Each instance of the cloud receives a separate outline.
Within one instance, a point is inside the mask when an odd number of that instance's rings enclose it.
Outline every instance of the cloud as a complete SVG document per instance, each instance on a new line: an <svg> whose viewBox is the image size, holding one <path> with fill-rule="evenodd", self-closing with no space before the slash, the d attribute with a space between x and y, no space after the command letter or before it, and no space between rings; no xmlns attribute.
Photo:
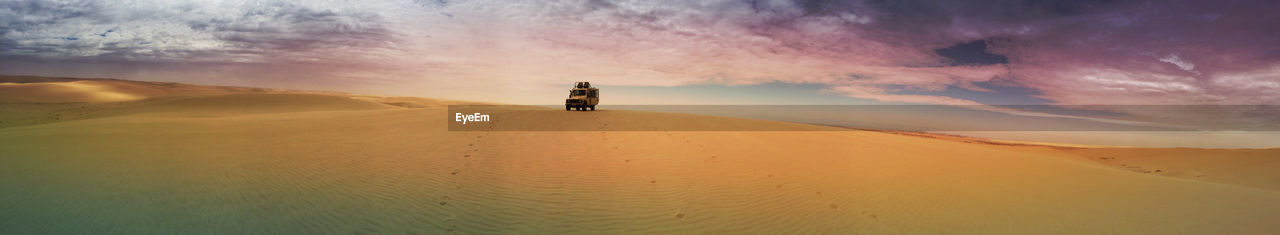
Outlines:
<svg viewBox="0 0 1280 235"><path fill-rule="evenodd" d="M1158 60L1166 63L1172 64L1183 70L1188 71L1194 71L1195 65L1182 59L1182 58L1175 54L1170 54L1169 56L1163 57Z"/></svg>
<svg viewBox="0 0 1280 235"><path fill-rule="evenodd" d="M934 50L937 54L953 60L952 65L980 65L1003 64L1007 64L1008 60L1006 56L990 53L986 50L987 44L985 40L977 40L970 42L957 44L952 46Z"/></svg>
<svg viewBox="0 0 1280 235"><path fill-rule="evenodd" d="M0 19L7 27L3 36L7 40L0 55L48 60L164 62L215 62L293 63L326 62L337 64L351 64L372 56L370 51L394 49L395 34L385 27L385 23L376 13L356 11L337 11L281 2L228 6L213 2L167 2L163 1L129 4L107 4L96 1L8 1L1 3L11 16Z"/></svg>
<svg viewBox="0 0 1280 235"><path fill-rule="evenodd" d="M948 105L982 105L979 103L968 100L943 96L917 95L895 94L891 94L882 88L871 86L836 86L828 89L832 91L841 93L852 97L868 99L884 102L904 103L925 104Z"/></svg>
<svg viewBox="0 0 1280 235"><path fill-rule="evenodd" d="M1270 14L1276 4L1265 1L1163 2L1108 0L1070 1L1012 0L984 1L861 0L801 1L777 0L658 1L591 0L571 1L378 1L356 2L314 1L145 1L109 4L98 1L0 1L0 54L6 61L120 63L142 71L161 66L208 64L209 71L231 77L256 77L264 67L308 69L306 77L282 73L261 79L295 81L318 79L333 87L361 84L410 95L501 87L524 89L559 86L566 80L589 80L608 85L669 86L696 84L727 84L790 83L823 85L831 92L857 98L894 102L966 104L974 101L948 94L947 89L965 89L975 92L1005 92L976 85L993 83L1034 91L1034 102L1166 104L1197 103L1280 103L1277 97L1267 93L1280 60L1280 31L1266 30L1280 22Z"/></svg>

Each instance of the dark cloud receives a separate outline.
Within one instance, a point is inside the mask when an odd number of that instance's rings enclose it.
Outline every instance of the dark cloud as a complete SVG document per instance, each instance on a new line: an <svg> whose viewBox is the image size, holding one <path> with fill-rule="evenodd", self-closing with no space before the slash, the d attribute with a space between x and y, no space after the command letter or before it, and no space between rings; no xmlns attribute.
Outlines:
<svg viewBox="0 0 1280 235"><path fill-rule="evenodd" d="M584 5L587 10L613 9L617 7L617 5L607 0L587 0Z"/></svg>
<svg viewBox="0 0 1280 235"><path fill-rule="evenodd" d="M363 50L387 47L388 42L398 41L395 34L386 27L380 16L370 13L352 13L340 14L333 11L312 9L288 3L279 3L265 7L256 8L232 18L216 18L211 20L188 22L191 28L212 33L216 38L232 45L227 51L231 53L290 56L303 53L337 51L346 48L357 48ZM360 51L342 51L346 53L358 53L350 56L357 56ZM288 60L290 58L276 58Z"/></svg>
<svg viewBox="0 0 1280 235"><path fill-rule="evenodd" d="M0 62L0 73L88 77L111 77L166 81L282 87L294 84L320 90L324 86L350 87L381 79L363 75L368 71L398 71L387 64L381 58L398 56L402 40L378 11L355 10L323 4L284 2L256 2L244 5L219 5L203 2L139 2L132 5L99 1L20 1L0 1Z"/></svg>
<svg viewBox="0 0 1280 235"><path fill-rule="evenodd" d="M1005 56L988 52L986 40L976 40L965 43L961 43L945 48L936 49L935 52L939 55L952 59L952 65L980 65L1003 64L1007 64L1008 60Z"/></svg>
<svg viewBox="0 0 1280 235"><path fill-rule="evenodd" d="M450 4L450 0L414 0L414 3L424 6L430 6L435 7L446 6Z"/></svg>
<svg viewBox="0 0 1280 235"><path fill-rule="evenodd" d="M372 51L394 49L392 45L399 40L378 14L370 12L335 11L327 9L316 9L286 2L268 3L233 14L225 15L193 14L193 9L158 9L162 12L128 11L106 7L97 1L48 2L44 1L0 1L3 10L13 14L0 14L0 55L12 58L17 57L39 58L45 60L95 60L125 62L248 62L271 63L279 62L334 63L358 63ZM184 21L189 34L174 35L184 30L170 25ZM43 37L36 37L32 35L50 35ZM78 28L86 30L66 31Z"/></svg>
<svg viewBox="0 0 1280 235"><path fill-rule="evenodd" d="M804 15L837 15L841 13L851 12L855 12L858 8L862 7L861 1L822 0L800 0L795 2L800 6L803 11Z"/></svg>
<svg viewBox="0 0 1280 235"><path fill-rule="evenodd" d="M841 48L839 42L858 43L874 42L900 49L902 54L920 49L954 65L1009 64L1013 75L1010 84L1043 91L1043 97L1062 102L1225 102L1229 103L1274 102L1274 95L1258 95L1260 88L1275 84L1261 79L1280 70L1275 51L1280 50L1280 30L1264 30L1280 24L1274 12L1280 11L1280 3L1249 0L1221 1L1128 1L1106 0L1064 1L1029 0L965 1L883 0L853 1L804 1L782 6L750 1L753 11L769 13L769 20L749 23L747 27L796 48L828 50ZM865 24L843 23L832 36L817 37L795 33L806 26L801 22L852 14L871 18ZM896 62L912 67L912 60ZM787 13L788 6L802 13ZM917 58L914 63L929 64Z"/></svg>
<svg viewBox="0 0 1280 235"><path fill-rule="evenodd" d="M0 36L13 32L20 32L58 24L66 20L81 18L92 20L109 20L110 18L100 13L103 6L101 2L84 0L78 1L52 1L30 0L8 0L0 2L0 24Z"/></svg>
<svg viewBox="0 0 1280 235"><path fill-rule="evenodd" d="M1274 2L1250 0L1204 1L1160 1L1096 0L1060 1L1039 0L949 1L900 0L770 0L668 2L660 4L595 0L577 2L570 9L548 15L567 15L570 19L586 21L586 31L597 30L610 33L578 40L546 36L559 43L608 54L641 52L663 48L680 50L677 55L712 64L654 66L665 72L695 71L692 75L716 77L713 82L735 82L765 77L779 81L832 84L863 98L902 85L933 92L956 87L982 92L1011 93L1011 97L1028 97L1022 93L1012 94L1013 89L985 89L976 85L1003 76L1001 84L1038 91L1034 100L1046 99L1062 102L1256 102L1273 96L1232 94L1256 94L1269 83L1258 80L1279 71L1275 53L1280 50L1280 31L1267 30L1280 22L1273 12L1280 10ZM779 61L789 61L795 68L756 69ZM663 46L640 48L630 47L630 42L647 42ZM849 79L843 74L861 74L874 79ZM822 74L834 74L835 79L813 78ZM682 48L679 41L701 46ZM708 67L717 68L721 72L707 73ZM977 65L987 69L972 70Z"/></svg>
<svg viewBox="0 0 1280 235"><path fill-rule="evenodd" d="M163 62L318 65L310 68L339 68L372 77L388 74L416 78L421 74L444 74L496 83L511 79L541 82L570 74L614 78L615 82L636 85L675 85L695 83L750 84L764 82L823 84L848 96L891 101L961 103L972 100L1010 99L1063 102L1279 102L1280 50L1279 3L1259 0L1185 1L1078 0L1074 1L1024 0L787 0L641 1L582 0L558 1L449 1L439 0L348 2L317 1L226 3L157 1L130 5L88 1L60 1L0 0L0 56L7 60L78 61L117 61L141 65ZM996 80L1013 90L982 87ZM893 94L895 88L917 89L921 93ZM990 96L957 92L1005 93Z"/></svg>
<svg viewBox="0 0 1280 235"><path fill-rule="evenodd" d="M61 23L72 19L105 20L109 17L98 14L102 6L98 1L71 1L57 2L34 0L16 0L12 1L0 1L0 56L11 58L16 55L33 55L54 53L64 46L54 43L24 43L18 39L12 35L55 27ZM49 36L49 38L61 41L78 41L79 37L68 35Z"/></svg>
<svg viewBox="0 0 1280 235"><path fill-rule="evenodd" d="M1022 21L1040 19L1076 16L1088 14L1108 8L1140 1L1100 0L964 0L942 1L918 0L867 0L864 5L883 13L889 20L900 19L944 18L961 17L967 19L979 19L993 21Z"/></svg>

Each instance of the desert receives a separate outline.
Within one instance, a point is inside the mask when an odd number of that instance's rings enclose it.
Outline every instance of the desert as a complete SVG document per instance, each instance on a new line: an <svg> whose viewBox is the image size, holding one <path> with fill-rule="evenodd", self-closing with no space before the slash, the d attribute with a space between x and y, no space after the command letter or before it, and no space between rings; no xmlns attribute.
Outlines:
<svg viewBox="0 0 1280 235"><path fill-rule="evenodd" d="M578 131L451 131L449 106L476 102L309 91L208 86L119 80L4 76L0 86L0 234L59 233L376 233L481 234L508 233L663 234L958 233L1003 234L1056 233L1262 234L1280 232L1280 171L1280 149L1140 148L1025 144L956 136L887 132L749 119L606 109L584 113L530 106L521 120L493 119L504 125L533 125L589 119L595 129ZM770 131L638 131L650 126L759 127Z"/></svg>

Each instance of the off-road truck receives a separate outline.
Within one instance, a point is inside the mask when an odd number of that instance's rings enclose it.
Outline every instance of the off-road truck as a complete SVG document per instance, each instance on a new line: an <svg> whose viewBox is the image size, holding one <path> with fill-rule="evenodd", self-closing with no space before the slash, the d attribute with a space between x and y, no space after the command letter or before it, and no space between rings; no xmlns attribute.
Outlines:
<svg viewBox="0 0 1280 235"><path fill-rule="evenodd" d="M580 111L589 109L594 111L596 106L599 102L598 89L591 87L589 82L577 82L574 87L570 90L569 95L565 102L565 110L571 110L575 109Z"/></svg>

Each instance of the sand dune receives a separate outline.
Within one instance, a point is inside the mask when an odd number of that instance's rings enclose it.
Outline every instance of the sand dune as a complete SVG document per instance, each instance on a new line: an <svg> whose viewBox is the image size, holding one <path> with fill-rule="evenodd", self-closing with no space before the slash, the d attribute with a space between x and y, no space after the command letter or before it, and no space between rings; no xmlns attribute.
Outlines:
<svg viewBox="0 0 1280 235"><path fill-rule="evenodd" d="M0 103L93 103L131 101L157 97L251 93L274 91L270 89L217 86L204 86L163 82L145 82L110 79L82 79L0 75Z"/></svg>
<svg viewBox="0 0 1280 235"><path fill-rule="evenodd" d="M137 100L145 97L138 95L117 91L110 86L90 81L78 81L74 82L38 83L0 83L0 101L16 103L56 103L79 102L113 102Z"/></svg>
<svg viewBox="0 0 1280 235"><path fill-rule="evenodd" d="M448 131L447 102L423 99L304 93L230 91L192 96L153 95L141 100L95 105L96 109L74 118L0 127L0 233L404 233L764 233L768 234L829 233L1274 233L1280 230L1280 190L1275 185L1276 150L1121 149L1037 146L906 135L743 119L625 111L573 112L532 108L510 112L531 112L502 125L569 125L576 123L642 128L674 122L735 127L769 125L768 130L796 129L787 131ZM28 115L60 108L5 109ZM1163 171L1147 173L1110 162ZM1205 177L1186 176L1184 172L1203 172ZM36 104L4 104L8 107Z"/></svg>
<svg viewBox="0 0 1280 235"><path fill-rule="evenodd" d="M191 116L229 116L251 114L268 114L315 111L334 111L369 110L395 108L394 106L341 96L310 94L225 94L204 96L160 98L123 105L94 114L93 117L141 114L152 115L161 115L165 114Z"/></svg>
<svg viewBox="0 0 1280 235"><path fill-rule="evenodd" d="M1163 149L1139 148L1080 148L1065 150L1080 157L1133 172L1246 186L1272 190L1280 190L1280 174L1276 174L1276 166L1280 166L1280 149L1181 149L1177 148Z"/></svg>

